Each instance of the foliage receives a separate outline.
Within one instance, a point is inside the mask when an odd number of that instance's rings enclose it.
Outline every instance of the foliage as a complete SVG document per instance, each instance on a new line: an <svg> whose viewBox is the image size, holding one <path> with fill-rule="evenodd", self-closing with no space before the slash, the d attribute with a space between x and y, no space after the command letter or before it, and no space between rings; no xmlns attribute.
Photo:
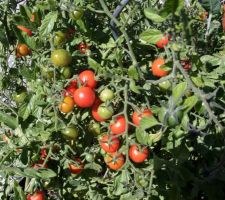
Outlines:
<svg viewBox="0 0 225 200"><path fill-rule="evenodd" d="M121 13L118 13L119 0L110 1L98 0L54 0L40 1L30 0L22 4L14 0L2 0L0 4L0 116L2 140L0 144L0 174L3 178L0 193L0 199L10 199L25 200L27 194L39 190L44 191L47 199L122 199L172 199L187 200L198 199L221 200L225 199L225 153L224 149L225 103L225 59L224 32L221 20L223 9L219 0L167 0L163 1L153 0L139 0L127 1ZM59 112L59 104L63 101L66 88L70 87L71 81L77 79L77 88L82 85L78 78L78 74L87 69L92 70L95 74L97 84L94 95L99 96L104 89L109 89L114 92L103 105L113 110L113 116L108 120L93 121L92 108L80 108L76 105L72 112L65 113ZM125 158L125 164L117 171L110 170L104 160L106 153L101 148L99 142L102 135L110 133L110 126L119 115L125 116L126 124L125 132L116 136L120 141L119 155ZM69 66L73 76L64 78L62 66L54 66L51 60L51 52L57 49L66 49L72 56L72 61ZM150 156L142 163L133 163L129 156L129 147L133 144L148 147ZM154 77L151 71L152 61L161 56L167 61L160 69L171 71L162 78ZM141 114L146 107L152 111L152 116L143 116L138 126L132 122L132 113L135 111ZM21 57L16 56L17 44L26 44L32 53ZM73 140L66 138L63 133L67 127L75 127L76 132ZM26 88L26 95L21 102L16 102L13 97L22 88ZM156 43L164 36L168 36L170 42L163 48L157 48ZM60 31L65 34L56 47L53 40ZM79 168L79 173L73 175L68 167L70 163ZM84 10L75 19L71 17L71 12ZM192 68L188 70L183 67L182 61L188 62ZM159 87L159 83L168 83L166 90ZM23 31L16 26L23 26L33 33ZM84 165L80 169L81 160ZM207 17L203 20L202 13ZM77 164L77 158L81 159Z"/></svg>

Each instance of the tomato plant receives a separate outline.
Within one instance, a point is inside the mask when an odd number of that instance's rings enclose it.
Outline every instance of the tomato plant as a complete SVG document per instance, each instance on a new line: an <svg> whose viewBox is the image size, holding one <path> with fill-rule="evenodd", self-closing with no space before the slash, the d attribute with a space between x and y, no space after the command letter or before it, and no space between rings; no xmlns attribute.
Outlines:
<svg viewBox="0 0 225 200"><path fill-rule="evenodd" d="M102 137L101 135L100 144L101 148L106 152L111 153L115 152L119 149L120 143L120 142L118 138L113 136L114 135L103 135Z"/></svg>

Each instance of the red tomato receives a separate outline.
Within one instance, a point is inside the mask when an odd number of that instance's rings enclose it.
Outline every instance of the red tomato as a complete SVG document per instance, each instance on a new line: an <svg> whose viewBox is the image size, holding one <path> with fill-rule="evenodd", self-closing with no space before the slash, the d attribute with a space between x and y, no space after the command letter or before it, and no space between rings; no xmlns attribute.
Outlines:
<svg viewBox="0 0 225 200"><path fill-rule="evenodd" d="M140 122L143 117L149 117L153 115L150 109L145 109L143 112L139 113L135 111L132 116L132 120L135 125L138 126L140 125Z"/></svg>
<svg viewBox="0 0 225 200"><path fill-rule="evenodd" d="M110 126L110 129L113 134L121 134L125 132L126 128L127 125L126 120L124 116L118 116L115 120Z"/></svg>
<svg viewBox="0 0 225 200"><path fill-rule="evenodd" d="M92 107L92 116L96 121L101 122L106 121L106 120L100 117L98 113L98 108L101 103L102 103L100 99L96 98L96 99Z"/></svg>
<svg viewBox="0 0 225 200"><path fill-rule="evenodd" d="M164 35L156 44L157 47L162 49L163 48L168 44L169 40L168 36Z"/></svg>
<svg viewBox="0 0 225 200"><path fill-rule="evenodd" d="M81 107L82 108L87 108L92 106L95 100L95 94L93 90L89 87L82 87L78 89L77 89L74 94L74 100L77 106Z"/></svg>
<svg viewBox="0 0 225 200"><path fill-rule="evenodd" d="M189 71L191 69L191 65L189 61L187 60L181 60L180 62L183 68L187 71Z"/></svg>
<svg viewBox="0 0 225 200"><path fill-rule="evenodd" d="M74 87L68 86L67 88L66 86L64 93L63 92L64 97L70 96L73 97L74 93L76 90L76 88Z"/></svg>
<svg viewBox="0 0 225 200"><path fill-rule="evenodd" d="M46 149L44 148L42 148L40 153L40 157L44 159L46 158L48 154Z"/></svg>
<svg viewBox="0 0 225 200"><path fill-rule="evenodd" d="M31 51L26 44L18 44L16 50L16 54L20 56L21 58L21 56L25 56L31 54Z"/></svg>
<svg viewBox="0 0 225 200"><path fill-rule="evenodd" d="M29 29L21 25L18 25L17 28L24 32L26 32L28 36L32 36L32 31Z"/></svg>
<svg viewBox="0 0 225 200"><path fill-rule="evenodd" d="M168 75L169 71L162 69L160 69L161 66L165 64L165 60L162 58L158 58L154 60L152 64L152 67L151 67L153 75L158 77L162 77Z"/></svg>
<svg viewBox="0 0 225 200"><path fill-rule="evenodd" d="M96 84L97 83L95 79L95 75L93 71L89 70L86 70L84 71L79 74L79 78L81 82L81 84L91 88L95 88Z"/></svg>
<svg viewBox="0 0 225 200"><path fill-rule="evenodd" d="M147 147L142 147L144 148L139 149L137 145L132 145L129 150L129 156L132 161L136 163L141 163L145 161L145 158L146 160L149 154L149 151Z"/></svg>
<svg viewBox="0 0 225 200"><path fill-rule="evenodd" d="M86 54L87 50L91 49L90 48L86 43L80 43L78 47L78 48L80 52L80 53L85 54Z"/></svg>
<svg viewBox="0 0 225 200"><path fill-rule="evenodd" d="M114 153L106 154L106 157L105 155L104 160L108 167L113 170L118 170L124 165L125 161L124 155L122 153L118 153L116 152Z"/></svg>
<svg viewBox="0 0 225 200"><path fill-rule="evenodd" d="M118 138L113 136L114 135L105 135L107 134L103 135L101 139L100 140L100 145L101 147L105 152L112 153L116 152L119 148L120 144L120 142Z"/></svg>
<svg viewBox="0 0 225 200"><path fill-rule="evenodd" d="M44 192L43 191L39 191L38 190L33 194L32 195L30 194L27 195L27 200L45 200Z"/></svg>
<svg viewBox="0 0 225 200"><path fill-rule="evenodd" d="M77 80L74 80L70 81L69 87L72 87L77 88Z"/></svg>
<svg viewBox="0 0 225 200"><path fill-rule="evenodd" d="M75 163L70 163L69 166L70 172L73 174L78 174L82 172L84 168L84 164L82 162L80 158L75 158L74 160L76 161L76 165Z"/></svg>
<svg viewBox="0 0 225 200"><path fill-rule="evenodd" d="M68 113L72 111L74 107L74 101L72 97L68 96L66 96L63 101L63 103L62 101L59 105L59 110L64 113Z"/></svg>

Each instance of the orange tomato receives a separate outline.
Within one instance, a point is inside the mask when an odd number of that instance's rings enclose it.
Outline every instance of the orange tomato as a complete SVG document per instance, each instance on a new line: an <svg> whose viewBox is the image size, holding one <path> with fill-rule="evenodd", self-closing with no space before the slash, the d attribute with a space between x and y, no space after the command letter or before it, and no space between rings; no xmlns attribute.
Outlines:
<svg viewBox="0 0 225 200"><path fill-rule="evenodd" d="M66 96L63 101L63 103L62 101L59 105L59 110L64 113L68 113L72 111L74 107L74 101L72 97L68 96Z"/></svg>
<svg viewBox="0 0 225 200"><path fill-rule="evenodd" d="M76 158L74 159L76 162L76 164L72 163L69 164L69 169L72 174L78 174L82 172L84 168L84 164L82 162L80 158Z"/></svg>
<svg viewBox="0 0 225 200"><path fill-rule="evenodd" d="M32 52L31 51L26 44L18 44L17 47L16 51L16 55L21 56L19 57L28 55Z"/></svg>
<svg viewBox="0 0 225 200"><path fill-rule="evenodd" d="M153 62L151 67L153 75L157 77L162 77L168 75L169 71L159 68L165 64L165 60L163 58L159 57L160 58L155 59Z"/></svg>
<svg viewBox="0 0 225 200"><path fill-rule="evenodd" d="M110 169L118 171L116 170L118 170L124 165L125 161L124 155L121 153L116 152L114 153L106 154L106 157L105 155L104 160L106 164Z"/></svg>

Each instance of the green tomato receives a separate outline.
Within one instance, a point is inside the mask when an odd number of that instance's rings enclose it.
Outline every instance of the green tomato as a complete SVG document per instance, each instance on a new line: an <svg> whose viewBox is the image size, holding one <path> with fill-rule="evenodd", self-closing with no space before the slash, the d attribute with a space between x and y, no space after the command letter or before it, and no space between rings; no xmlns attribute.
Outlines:
<svg viewBox="0 0 225 200"><path fill-rule="evenodd" d="M59 46L66 42L67 38L66 40L66 34L61 31L59 31L55 33L54 42L54 46Z"/></svg>
<svg viewBox="0 0 225 200"><path fill-rule="evenodd" d="M114 97L114 92L111 90L107 88L106 88L101 92L99 97L102 102L104 102L112 100Z"/></svg>
<svg viewBox="0 0 225 200"><path fill-rule="evenodd" d="M165 80L167 81L164 81L160 83L159 84L160 89L165 90L169 90L170 89L172 85L170 81L169 80Z"/></svg>
<svg viewBox="0 0 225 200"><path fill-rule="evenodd" d="M75 10L70 12L70 18L76 21L77 20L81 19L84 13L83 9L79 8L75 9Z"/></svg>
<svg viewBox="0 0 225 200"><path fill-rule="evenodd" d="M94 160L94 156L91 154L87 153L85 156L86 161L89 162L93 162Z"/></svg>
<svg viewBox="0 0 225 200"><path fill-rule="evenodd" d="M43 78L48 79L53 79L54 75L54 72L46 67L42 67L41 70L41 74Z"/></svg>
<svg viewBox="0 0 225 200"><path fill-rule="evenodd" d="M108 106L104 103L102 103L98 108L97 113L100 117L104 119L108 119L111 118L114 112L112 106Z"/></svg>
<svg viewBox="0 0 225 200"><path fill-rule="evenodd" d="M26 88L22 87L20 88L14 93L12 95L13 100L17 103L15 104L19 104L23 103L27 96L27 93Z"/></svg>
<svg viewBox="0 0 225 200"><path fill-rule="evenodd" d="M61 79L68 79L72 77L72 71L70 67L63 67L61 71L60 70L61 74Z"/></svg>
<svg viewBox="0 0 225 200"><path fill-rule="evenodd" d="M101 130L100 132L100 124L96 122L93 122L89 124L88 128L89 132L96 136L100 134Z"/></svg>
<svg viewBox="0 0 225 200"><path fill-rule="evenodd" d="M68 50L60 49L58 49L51 52L51 59L52 63L56 66L63 67L68 66L72 61L72 57L70 53L71 52L66 51Z"/></svg>
<svg viewBox="0 0 225 200"><path fill-rule="evenodd" d="M69 127L65 127L65 128L61 130L61 132L63 135L65 139L74 140L76 140L79 134L78 129L74 126L67 126Z"/></svg>

